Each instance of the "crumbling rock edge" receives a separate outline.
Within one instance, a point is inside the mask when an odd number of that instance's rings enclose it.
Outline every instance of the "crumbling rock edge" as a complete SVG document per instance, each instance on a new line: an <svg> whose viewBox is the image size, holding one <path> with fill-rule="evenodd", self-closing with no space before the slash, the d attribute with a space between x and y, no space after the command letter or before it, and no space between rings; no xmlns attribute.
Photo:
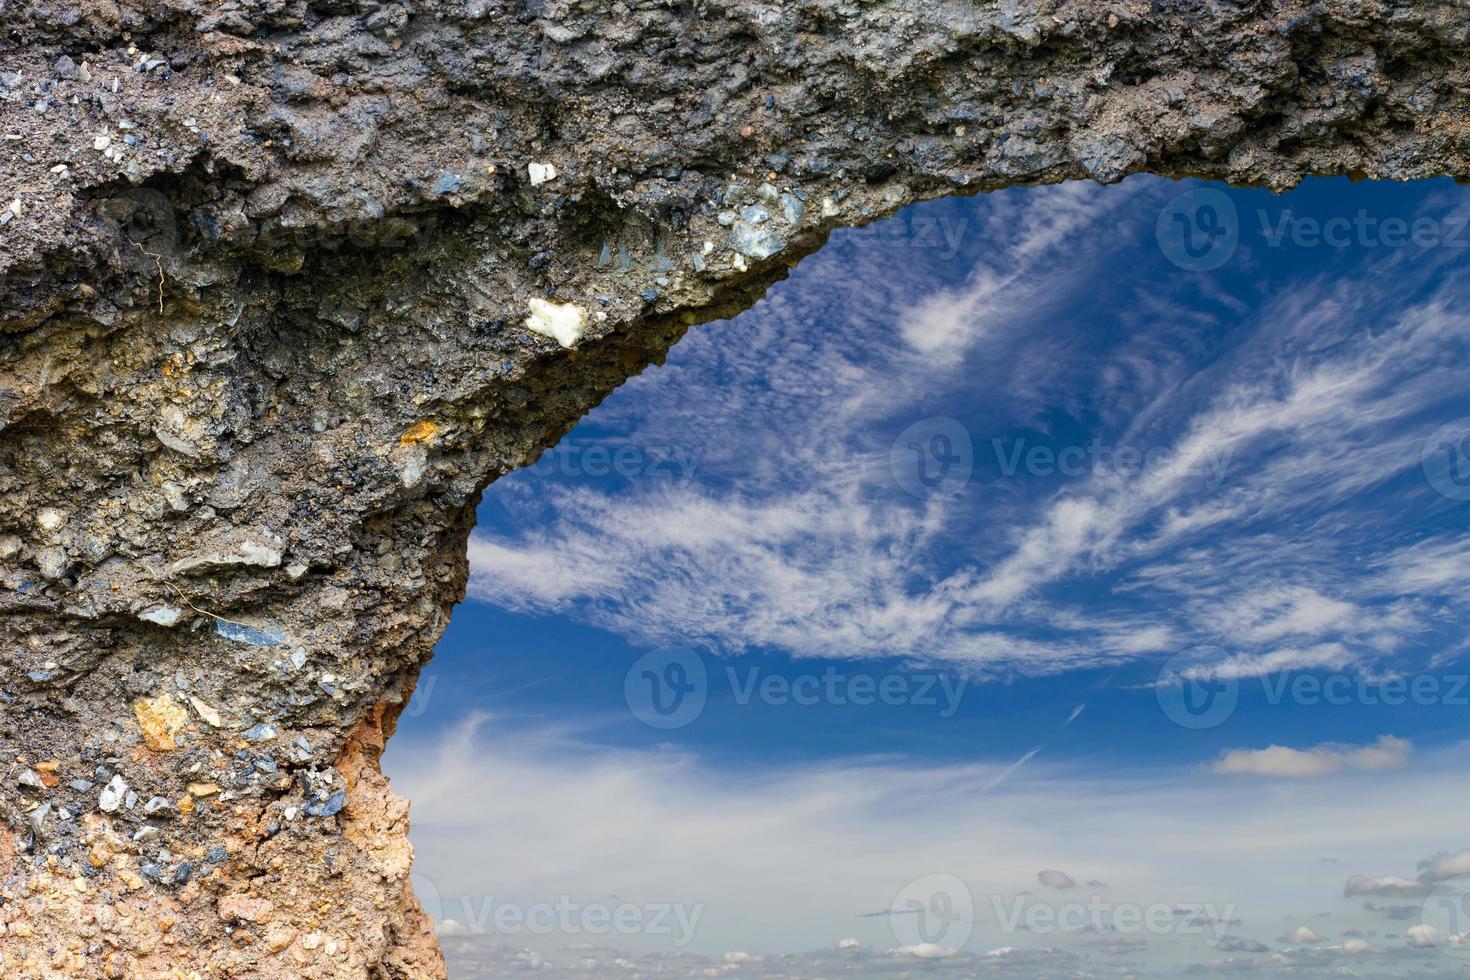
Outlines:
<svg viewBox="0 0 1470 980"><path fill-rule="evenodd" d="M0 86L0 622L0 971L15 977L438 977L444 964L408 884L407 811L378 771L380 750L466 583L465 544L483 486L532 460L621 382L661 356L691 325L737 313L835 228L869 222L922 198L1079 178L1111 182L1135 172L1205 176L1286 189L1308 174L1466 178L1469 11L1449 2L995 2L814 0L808 3L336 2L202 5L89 0L0 11L5 36Z"/></svg>

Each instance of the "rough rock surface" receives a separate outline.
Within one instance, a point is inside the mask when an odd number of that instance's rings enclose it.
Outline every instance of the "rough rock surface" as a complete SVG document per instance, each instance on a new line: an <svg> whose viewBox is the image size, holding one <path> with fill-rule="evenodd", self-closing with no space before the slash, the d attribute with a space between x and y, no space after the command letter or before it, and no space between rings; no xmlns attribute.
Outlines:
<svg viewBox="0 0 1470 980"><path fill-rule="evenodd" d="M444 971L429 926L408 889L407 809L377 771L380 749L466 582L465 541L482 487L528 462L625 378L660 357L688 326L742 309L835 226L866 222L920 198L1071 178L1113 181L1135 171L1220 177L1286 189L1308 173L1406 178L1469 174L1470 9L1456 2L1373 0L811 0L801 3L436 0L33 0L0 5L0 630L0 972L7 977L436 977Z"/></svg>

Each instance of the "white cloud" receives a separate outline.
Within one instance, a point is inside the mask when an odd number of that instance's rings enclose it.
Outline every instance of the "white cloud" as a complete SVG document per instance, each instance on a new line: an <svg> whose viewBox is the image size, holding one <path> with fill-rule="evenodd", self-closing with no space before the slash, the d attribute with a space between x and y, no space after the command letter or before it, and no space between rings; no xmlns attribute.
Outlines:
<svg viewBox="0 0 1470 980"><path fill-rule="evenodd" d="M1267 643L1295 636L1317 637L1325 632L1339 629L1351 623L1357 612L1355 605L1324 596L1312 588L1296 587L1286 591L1251 597L1261 620L1245 629L1245 638L1256 643Z"/></svg>
<svg viewBox="0 0 1470 980"><path fill-rule="evenodd" d="M1441 853L1420 862L1420 877L1424 880L1437 883L1464 876L1470 876L1470 848L1452 853Z"/></svg>
<svg viewBox="0 0 1470 980"><path fill-rule="evenodd" d="M1063 254L1075 262L1093 234L1091 227L1124 204L1132 194L1130 189L1111 191L1083 181L1058 187L1044 198L1044 208L1021 206L996 215L986 224L991 246L960 288L937 290L898 314L902 337L914 350L930 358L957 355L999 324L1013 323L1019 316L1036 317L1068 294L1068 275L1059 273L1057 257Z"/></svg>
<svg viewBox="0 0 1470 980"><path fill-rule="evenodd" d="M1180 675L1187 679L1207 679L1236 680L1260 677L1291 671L1322 669L1343 669L1353 664L1357 657L1340 643L1330 642L1303 648L1280 648L1258 654L1243 654L1226 657L1217 662L1192 665Z"/></svg>
<svg viewBox="0 0 1470 980"><path fill-rule="evenodd" d="M1143 654L1174 649L1178 641L1177 632L1169 625L1154 625L1132 629L1105 633L1105 641L1110 649L1129 654Z"/></svg>
<svg viewBox="0 0 1470 980"><path fill-rule="evenodd" d="M1228 750L1211 767L1215 773L1236 775L1244 774L1289 778L1309 778L1327 775L1346 769L1377 771L1405 766L1413 747L1413 743L1386 734L1368 746L1354 746L1330 743L1303 750L1274 745L1260 750L1238 749Z"/></svg>
<svg viewBox="0 0 1470 980"><path fill-rule="evenodd" d="M1419 948L1428 948L1442 945L1449 939L1444 933L1432 925L1424 924L1418 924L1407 929L1405 936L1408 945Z"/></svg>
<svg viewBox="0 0 1470 980"><path fill-rule="evenodd" d="M1384 587L1400 593L1411 594L1427 593L1432 594L1463 595L1470 586L1470 539L1450 538L1421 542L1392 552L1375 563L1381 570Z"/></svg>
<svg viewBox="0 0 1470 980"><path fill-rule="evenodd" d="M1361 875L1353 875L1347 881L1344 888L1344 897L1367 896L1392 897L1404 898L1426 896L1432 889L1432 885L1420 880L1396 876L1386 876L1372 877Z"/></svg>
<svg viewBox="0 0 1470 980"><path fill-rule="evenodd" d="M924 959L947 958L955 956L958 952L953 948L940 946L933 943L922 943L903 947L896 948L894 952L913 956Z"/></svg>
<svg viewBox="0 0 1470 980"><path fill-rule="evenodd" d="M1421 898L1431 894L1444 883L1470 874L1470 848L1453 852L1443 851L1419 861L1417 877L1352 875L1346 882L1343 893L1345 897L1365 896L1399 898ZM1382 914L1391 919L1417 918L1421 911L1413 906L1377 906L1370 902L1365 905L1366 910Z"/></svg>
<svg viewBox="0 0 1470 980"><path fill-rule="evenodd" d="M1278 937L1277 941L1294 945L1309 945L1325 942L1324 938L1306 926L1300 926Z"/></svg>

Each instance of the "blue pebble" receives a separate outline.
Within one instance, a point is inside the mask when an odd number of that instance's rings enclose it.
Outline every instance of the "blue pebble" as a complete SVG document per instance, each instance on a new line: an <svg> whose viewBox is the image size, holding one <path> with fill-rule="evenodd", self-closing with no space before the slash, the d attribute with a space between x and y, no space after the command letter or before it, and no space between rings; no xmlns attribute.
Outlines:
<svg viewBox="0 0 1470 980"><path fill-rule="evenodd" d="M284 642L285 638L284 634L277 630L265 630L216 619L215 628L216 634L227 640L255 646L276 646Z"/></svg>
<svg viewBox="0 0 1470 980"><path fill-rule="evenodd" d="M272 725L265 723L258 723L242 733L241 738L248 742L259 742L274 739L277 735L277 729Z"/></svg>
<svg viewBox="0 0 1470 980"><path fill-rule="evenodd" d="M345 804L345 792L340 790L334 792L326 802L308 804L303 810L308 816L331 816L339 812Z"/></svg>

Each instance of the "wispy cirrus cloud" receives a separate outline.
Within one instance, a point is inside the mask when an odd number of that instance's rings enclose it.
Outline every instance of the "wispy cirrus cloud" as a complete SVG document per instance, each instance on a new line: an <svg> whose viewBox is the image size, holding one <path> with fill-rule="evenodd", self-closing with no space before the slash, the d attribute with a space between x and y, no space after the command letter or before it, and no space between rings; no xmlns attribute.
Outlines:
<svg viewBox="0 0 1470 980"><path fill-rule="evenodd" d="M507 513L471 541L472 597L521 612L567 614L644 643L687 642L725 650L764 648L828 658L905 657L985 673L1043 674L1157 656L1192 644L1221 646L1220 671L1242 677L1286 669L1379 669L1470 602L1470 567L1462 534L1404 545L1393 519L1407 508L1444 512L1449 505L1416 476L1424 438L1470 380L1470 320L1456 310L1465 272L1442 254L1412 265L1388 251L1363 257L1358 275L1295 280L1261 295L1218 290L1204 304L1137 286L1138 305L1117 314L1132 332L1084 344L1049 321L1057 301L1101 288L1112 256L1104 229L1152 186L1105 189L1079 184L975 201L968 232L988 248L966 252L967 273L915 251L903 277L891 276L892 254L838 239L747 315L688 337L665 367L636 379L592 417L596 427L636 444L681 446L700 461L695 482L643 481L611 491L589 483L515 474L492 491ZM961 413L973 430L975 475L960 491L914 499L895 484L890 453L896 431L936 410ZM1156 450L1148 467L1097 467L1058 483L1025 469L1007 476L987 457L995 433ZM1180 323L1159 320L1165 311L1194 311ZM1232 341L1200 356L1226 330Z"/></svg>

